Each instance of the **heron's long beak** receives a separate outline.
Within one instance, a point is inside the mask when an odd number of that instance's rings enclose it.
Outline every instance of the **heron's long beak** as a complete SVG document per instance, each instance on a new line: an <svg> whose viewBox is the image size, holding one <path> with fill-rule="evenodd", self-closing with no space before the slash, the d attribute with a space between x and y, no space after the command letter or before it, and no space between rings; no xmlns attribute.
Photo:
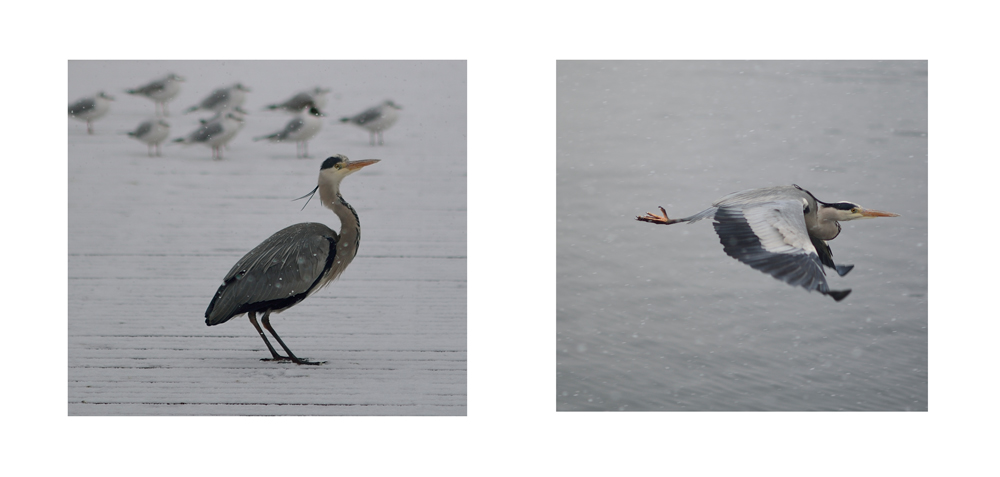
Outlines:
<svg viewBox="0 0 1000 477"><path fill-rule="evenodd" d="M900 215L894 213L886 212L870 209L861 209L860 213L863 218L888 217L897 217Z"/></svg>
<svg viewBox="0 0 1000 477"><path fill-rule="evenodd" d="M344 167L353 172L358 170L369 165L374 164L381 161L378 159L364 159L366 160L349 161Z"/></svg>

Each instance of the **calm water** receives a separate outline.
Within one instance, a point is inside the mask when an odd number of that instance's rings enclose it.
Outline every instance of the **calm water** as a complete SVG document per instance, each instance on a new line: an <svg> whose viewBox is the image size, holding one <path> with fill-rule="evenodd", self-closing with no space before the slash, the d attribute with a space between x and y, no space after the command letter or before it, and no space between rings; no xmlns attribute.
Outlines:
<svg viewBox="0 0 1000 477"><path fill-rule="evenodd" d="M566 62L558 63L558 134L557 409L561 411L742 411L775 410L927 411L927 62ZM784 284L725 255L709 221L665 227L637 222L633 218L662 205L673 218L696 213L730 191L794 183L806 188L823 201L851 200L864 206L902 214L897 218L847 222L831 247L838 263L857 265L847 277L827 276L832 289L854 289L843 302Z"/></svg>

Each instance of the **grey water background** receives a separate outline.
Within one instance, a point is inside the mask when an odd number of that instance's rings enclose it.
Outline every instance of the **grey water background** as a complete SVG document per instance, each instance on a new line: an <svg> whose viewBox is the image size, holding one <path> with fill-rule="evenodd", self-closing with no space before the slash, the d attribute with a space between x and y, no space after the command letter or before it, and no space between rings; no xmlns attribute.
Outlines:
<svg viewBox="0 0 1000 477"><path fill-rule="evenodd" d="M557 411L928 411L927 213L928 153L927 123L928 63L921 61L558 61L557 69ZM837 263L857 265L848 276L827 275L831 288L854 290L843 302L784 284L725 255L710 222L661 226L637 222L634 217L663 206L672 218L692 215L733 190L797 183L824 201L848 200L872 208L899 213L901 217L841 223L844 232L830 243Z"/></svg>

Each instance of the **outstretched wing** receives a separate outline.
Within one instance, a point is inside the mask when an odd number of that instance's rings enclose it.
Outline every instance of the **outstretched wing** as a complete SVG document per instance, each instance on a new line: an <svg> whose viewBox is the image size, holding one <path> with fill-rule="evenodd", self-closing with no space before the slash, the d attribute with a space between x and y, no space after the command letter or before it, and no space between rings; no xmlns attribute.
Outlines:
<svg viewBox="0 0 1000 477"><path fill-rule="evenodd" d="M715 214L714 227L727 254L752 267L792 286L799 286L831 296L838 301L846 297L850 290L834 291L829 289L822 266L821 258L808 233L803 214L803 204L800 200L790 199L765 202L749 205L720 206Z"/></svg>

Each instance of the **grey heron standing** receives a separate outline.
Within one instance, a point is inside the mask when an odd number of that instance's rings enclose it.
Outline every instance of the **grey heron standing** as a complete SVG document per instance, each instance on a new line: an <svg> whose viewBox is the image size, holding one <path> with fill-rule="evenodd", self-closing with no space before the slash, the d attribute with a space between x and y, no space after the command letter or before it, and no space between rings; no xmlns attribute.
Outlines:
<svg viewBox="0 0 1000 477"><path fill-rule="evenodd" d="M340 194L339 187L342 179L366 166L380 162L376 159L349 161L344 155L335 155L325 160L322 164L317 187L303 198L319 192L322 205L334 211L341 223L340 234L325 225L317 223L302 223L290 226L274 234L241 258L226 275L205 313L207 326L211 326L223 323L245 312L272 355L271 361L287 360L299 364L317 365L323 362L312 362L296 357L269 324L269 315L286 310L327 285L345 270L357 253L360 237L360 225L357 213ZM257 312L263 312L262 323L288 355L280 356L266 337L256 319Z"/></svg>
<svg viewBox="0 0 1000 477"><path fill-rule="evenodd" d="M386 100L380 105L368 109L354 116L341 118L341 122L352 123L369 131L370 135L370 143L372 146L376 145L376 135L379 145L383 145L383 131L392 126L398 118L398 113L395 111L403 109L390 100Z"/></svg>
<svg viewBox="0 0 1000 477"><path fill-rule="evenodd" d="M796 185L747 190L733 193L714 202L711 207L689 217L670 220L661 206L662 216L648 213L635 219L646 222L667 225L682 222L693 223L706 218L714 218L714 227L727 255L792 286L801 286L810 291L814 290L840 301L850 293L851 289L838 291L829 289L822 266L831 267L842 277L853 269L853 265L840 266L833 262L831 249L827 243L839 235L841 228L838 222L864 218L893 217L897 214L863 208L851 202L826 203L817 199L809 192Z"/></svg>

